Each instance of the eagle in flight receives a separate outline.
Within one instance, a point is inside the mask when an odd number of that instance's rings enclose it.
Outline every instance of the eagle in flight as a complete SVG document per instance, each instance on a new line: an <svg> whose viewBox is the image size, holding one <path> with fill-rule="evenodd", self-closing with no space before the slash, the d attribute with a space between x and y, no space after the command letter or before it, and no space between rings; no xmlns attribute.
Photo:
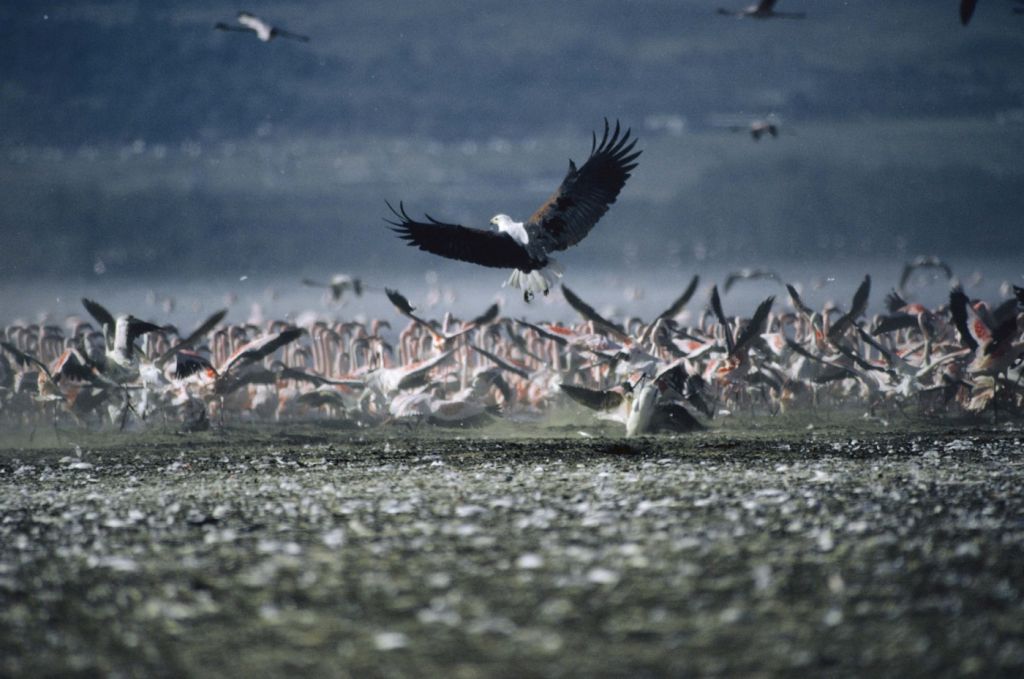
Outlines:
<svg viewBox="0 0 1024 679"><path fill-rule="evenodd" d="M387 203L399 221L386 220L408 244L437 255L489 267L515 269L505 285L523 290L524 300L529 302L537 291L547 294L556 277L561 275L561 268L549 254L576 244L586 236L614 202L634 168L641 151L633 151L636 141L630 138L630 129L622 133L617 120L613 131L605 119L604 132L599 144L594 133L590 156L579 169L570 159L568 172L551 197L525 222L517 222L505 214L497 214L489 221L498 231L472 228L440 222L427 215L425 223L411 219L400 202L398 209Z"/></svg>

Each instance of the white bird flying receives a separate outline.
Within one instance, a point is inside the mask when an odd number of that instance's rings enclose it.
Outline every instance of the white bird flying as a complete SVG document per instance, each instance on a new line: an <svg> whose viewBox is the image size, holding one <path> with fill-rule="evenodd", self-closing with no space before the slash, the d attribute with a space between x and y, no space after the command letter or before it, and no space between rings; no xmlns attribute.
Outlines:
<svg viewBox="0 0 1024 679"><path fill-rule="evenodd" d="M264 20L248 12L243 11L238 13L237 20L240 26L234 26L219 22L213 27L218 30L255 33L258 39L263 42L268 42L277 37L289 38L305 42L310 41L308 36L293 33L269 24Z"/></svg>
<svg viewBox="0 0 1024 679"><path fill-rule="evenodd" d="M804 19L806 16L804 12L778 12L773 9L778 0L760 0L757 4L753 4L740 10L736 10L721 8L717 9L718 14L740 18L749 18L766 19L771 18Z"/></svg>
<svg viewBox="0 0 1024 679"><path fill-rule="evenodd" d="M400 203L398 211L388 204L400 221L388 221L396 232L411 245L431 253L488 267L515 269L505 284L523 290L525 300L529 301L537 291L547 294L556 276L562 275L559 265L549 254L572 246L584 238L614 202L634 168L641 151L633 151L636 140L630 140L630 129L621 134L619 122L611 132L606 119L602 141L598 143L594 134L590 156L580 169L570 160L569 169L561 184L547 201L525 222L517 222L507 215L499 214L490 219L497 231L470 228L438 221L426 214L426 222L413 221Z"/></svg>

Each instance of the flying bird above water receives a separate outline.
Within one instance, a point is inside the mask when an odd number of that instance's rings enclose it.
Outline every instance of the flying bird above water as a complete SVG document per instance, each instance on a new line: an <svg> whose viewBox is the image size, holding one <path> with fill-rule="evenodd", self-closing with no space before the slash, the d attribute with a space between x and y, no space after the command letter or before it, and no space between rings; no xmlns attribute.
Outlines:
<svg viewBox="0 0 1024 679"><path fill-rule="evenodd" d="M345 274L336 274L331 277L330 282L326 283L306 278L302 280L303 286L325 288L329 291L332 302L340 302L348 290L352 290L356 297L361 297L364 287L361 279Z"/></svg>
<svg viewBox="0 0 1024 679"><path fill-rule="evenodd" d="M919 270L927 270L940 271L948 281L954 276L950 265L935 256L926 256L922 255L906 263L903 268L897 290L904 291L913 274Z"/></svg>
<svg viewBox="0 0 1024 679"><path fill-rule="evenodd" d="M615 201L637 163L641 151L632 151L637 141L630 138L629 128L623 134L617 121L612 132L606 119L604 133L599 144L594 134L590 156L579 169L570 159L569 169L561 184L544 204L525 222L517 222L503 213L490 219L497 231L471 228L441 222L427 215L424 223L409 218L401 202L398 210L388 205L400 221L388 221L396 232L411 245L440 256L489 267L515 269L505 285L522 289L527 302L538 292L547 294L556 276L561 276L560 267L549 253L566 249L582 240Z"/></svg>
<svg viewBox="0 0 1024 679"><path fill-rule="evenodd" d="M762 135L767 134L774 138L778 136L778 126L772 122L761 120L755 120L750 123L749 127L749 131L752 137L755 141L759 141Z"/></svg>
<svg viewBox="0 0 1024 679"><path fill-rule="evenodd" d="M749 132L754 141L759 141L761 137L767 134L774 138L778 136L779 132L779 127L777 123L769 120L757 119L743 125L729 125L729 129L734 132L745 131Z"/></svg>
<svg viewBox="0 0 1024 679"><path fill-rule="evenodd" d="M970 21L976 8L977 0L961 0L959 10L961 23L966 26Z"/></svg>
<svg viewBox="0 0 1024 679"><path fill-rule="evenodd" d="M781 284L781 280L778 274L773 271L760 269L743 268L743 269L729 273L724 283L723 290L727 294L735 284L741 281L772 280Z"/></svg>
<svg viewBox="0 0 1024 679"><path fill-rule="evenodd" d="M249 32L255 33L258 39L263 42L268 42L277 37L287 38L306 42L310 41L308 36L298 34L279 28L248 12L243 11L238 13L237 18L239 26L233 26L219 21L213 28L224 31Z"/></svg>
<svg viewBox="0 0 1024 679"><path fill-rule="evenodd" d="M760 0L760 2L749 6L740 10L736 10L721 8L717 9L718 14L740 18L748 18L767 19L771 18L804 19L806 15L804 12L775 12L773 7L777 4L777 0Z"/></svg>

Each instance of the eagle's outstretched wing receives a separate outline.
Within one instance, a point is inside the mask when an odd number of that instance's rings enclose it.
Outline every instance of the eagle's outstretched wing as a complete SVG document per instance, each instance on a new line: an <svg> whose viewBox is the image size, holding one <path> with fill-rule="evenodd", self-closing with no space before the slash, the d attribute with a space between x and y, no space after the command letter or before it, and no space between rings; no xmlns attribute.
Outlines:
<svg viewBox="0 0 1024 679"><path fill-rule="evenodd" d="M538 267L538 263L533 261L528 252L507 233L470 228L440 222L426 215L427 222L419 222L409 218L401 202L397 211L389 202L388 206L400 221L385 220L400 237L422 250L448 258L496 268L513 268L528 272Z"/></svg>
<svg viewBox="0 0 1024 679"><path fill-rule="evenodd" d="M584 238L614 202L634 168L641 151L633 151L636 140L630 140L630 129L621 134L618 120L612 133L606 118L604 133L599 145L594 134L590 157L578 170L571 160L569 170L558 188L524 225L532 241L540 243L546 252L566 249Z"/></svg>

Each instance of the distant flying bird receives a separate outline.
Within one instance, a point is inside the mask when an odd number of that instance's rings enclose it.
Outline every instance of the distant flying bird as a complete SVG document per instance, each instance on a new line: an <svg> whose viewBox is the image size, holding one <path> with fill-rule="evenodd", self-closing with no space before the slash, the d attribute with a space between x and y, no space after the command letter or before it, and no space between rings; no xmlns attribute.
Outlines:
<svg viewBox="0 0 1024 679"><path fill-rule="evenodd" d="M965 26L970 22L977 5L977 0L961 0L959 10L961 24ZM1018 6L1012 8L1013 13L1019 15L1024 14L1024 0L1015 0Z"/></svg>
<svg viewBox="0 0 1024 679"><path fill-rule="evenodd" d="M255 33L259 40L263 42L268 42L277 37L287 38L306 42L310 41L308 36L293 33L269 24L264 20L248 12L243 11L238 13L237 20L240 25L235 26L219 22L213 27L218 30Z"/></svg>
<svg viewBox="0 0 1024 679"><path fill-rule="evenodd" d="M726 294L738 281L774 280L781 285L781 280L777 273L767 270L745 268L738 271L731 272L727 277L724 283L723 290Z"/></svg>
<svg viewBox="0 0 1024 679"><path fill-rule="evenodd" d="M977 4L977 0L961 0L959 11L961 23L965 26L970 22Z"/></svg>
<svg viewBox="0 0 1024 679"><path fill-rule="evenodd" d="M773 9L778 0L762 0L758 3L740 10L736 10L721 8L717 9L718 14L740 18L748 18L767 19L771 18L804 19L806 15L804 12L777 12Z"/></svg>
<svg viewBox="0 0 1024 679"><path fill-rule="evenodd" d="M689 284L682 294L674 300L674 302L664 311L659 314L656 318L662 318L671 319L679 314L692 297L696 290L700 279L698 275L694 275Z"/></svg>
<svg viewBox="0 0 1024 679"><path fill-rule="evenodd" d="M388 221L396 232L411 245L431 253L488 267L515 269L505 284L523 290L524 300L529 301L536 292L548 293L555 277L561 275L559 265L549 254L576 244L584 238L615 201L633 169L641 152L633 150L637 140L630 140L630 129L621 134L618 121L612 133L606 119L604 133L599 145L594 134L589 159L579 168L570 160L568 172L560 185L548 200L526 222L516 222L506 214L497 214L490 222L498 228L496 232L440 222L426 214L426 222L413 221L400 203L398 210L387 204L400 221Z"/></svg>
<svg viewBox="0 0 1024 679"><path fill-rule="evenodd" d="M751 122L749 129L752 137L755 141L759 141L764 134L768 134L774 138L778 136L778 126L774 123L762 120L756 120Z"/></svg>
<svg viewBox="0 0 1024 679"><path fill-rule="evenodd" d="M348 290L352 290L357 297L361 296L364 288L361 279L345 274L334 274L328 283L324 283L308 279L303 279L302 284L311 287L327 288L330 292L331 300L335 302L340 301Z"/></svg>
<svg viewBox="0 0 1024 679"><path fill-rule="evenodd" d="M777 123L766 120L758 119L752 121L747 125L730 125L729 129L734 132L743 131L749 131L752 137L755 141L759 141L761 137L767 134L774 138L778 136L779 132L779 128Z"/></svg>
<svg viewBox="0 0 1024 679"><path fill-rule="evenodd" d="M954 276L951 267L945 262L934 256L918 256L913 260L905 264L900 279L897 289L904 293L906 285L915 271L919 269L930 269L942 271L948 281Z"/></svg>

